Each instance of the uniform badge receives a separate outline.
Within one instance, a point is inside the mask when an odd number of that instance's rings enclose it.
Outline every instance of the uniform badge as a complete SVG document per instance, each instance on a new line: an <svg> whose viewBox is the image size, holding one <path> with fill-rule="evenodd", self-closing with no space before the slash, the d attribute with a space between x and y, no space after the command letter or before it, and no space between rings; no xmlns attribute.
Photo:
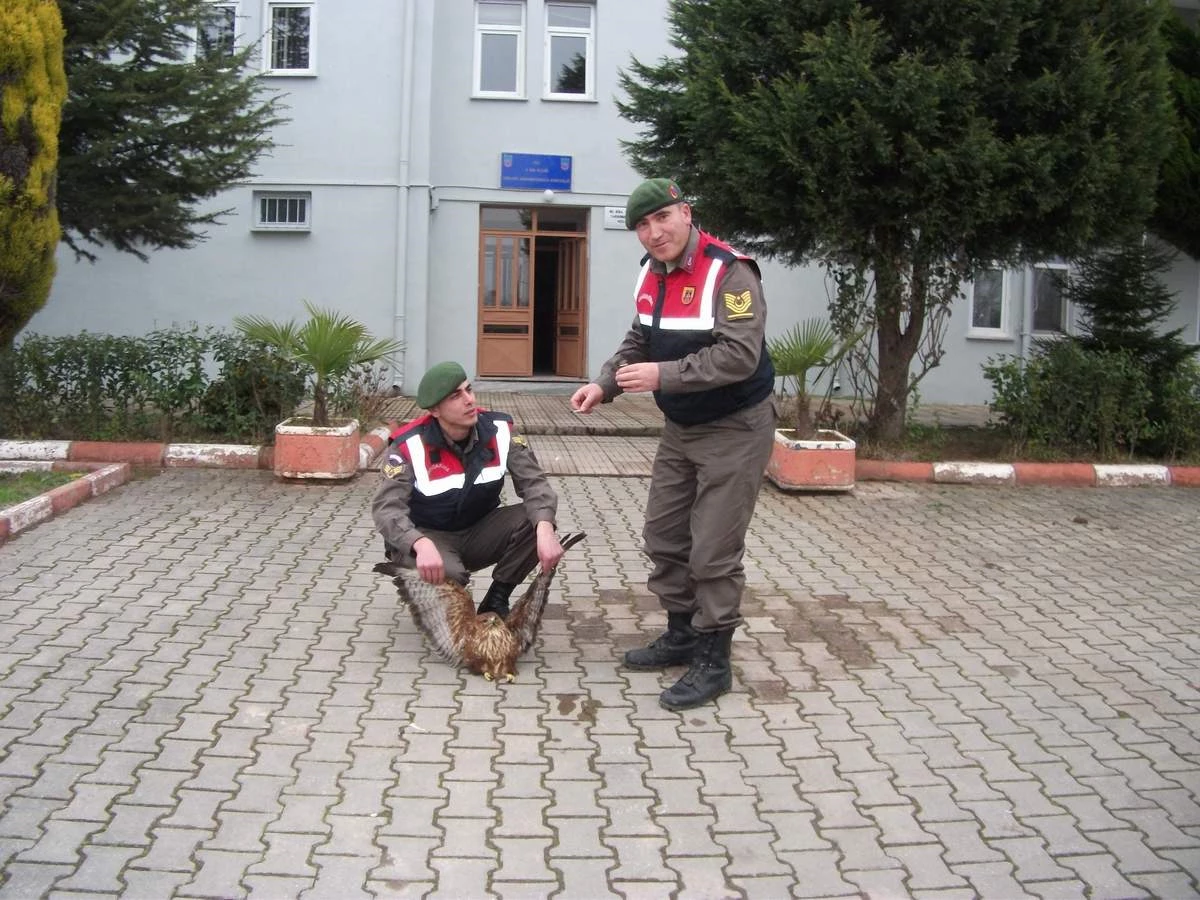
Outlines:
<svg viewBox="0 0 1200 900"><path fill-rule="evenodd" d="M727 318L731 320L753 318L753 314L751 310L752 296L748 289L738 294L728 292L724 293L723 300L728 312Z"/></svg>
<svg viewBox="0 0 1200 900"><path fill-rule="evenodd" d="M528 442L525 436L518 434L513 434L511 438L511 442L522 447L528 448Z"/></svg>
<svg viewBox="0 0 1200 900"><path fill-rule="evenodd" d="M689 305L694 301L695 287L691 286L683 288L681 299L682 305Z"/></svg>
<svg viewBox="0 0 1200 900"><path fill-rule="evenodd" d="M382 467L382 474L389 479L398 479L403 478L406 474L407 468L402 458L394 454L389 456L387 460Z"/></svg>

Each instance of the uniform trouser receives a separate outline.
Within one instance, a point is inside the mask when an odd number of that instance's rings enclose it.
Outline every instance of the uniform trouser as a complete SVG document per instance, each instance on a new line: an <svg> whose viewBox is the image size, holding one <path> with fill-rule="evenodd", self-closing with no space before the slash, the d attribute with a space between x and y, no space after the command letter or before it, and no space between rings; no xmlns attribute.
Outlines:
<svg viewBox="0 0 1200 900"><path fill-rule="evenodd" d="M521 504L497 507L476 524L461 531L441 531L422 528L421 533L435 543L443 559L446 579L466 586L472 572L494 565L493 580L519 585L538 563L535 529ZM415 557L411 554L396 554L395 561L407 568L415 568Z"/></svg>
<svg viewBox="0 0 1200 900"><path fill-rule="evenodd" d="M644 531L645 550L654 566L647 585L668 612L692 612L692 626L701 631L725 630L741 624L740 603L745 581L743 565L745 538L774 441L776 418L773 397L708 424L685 426L666 421L653 466Z"/></svg>

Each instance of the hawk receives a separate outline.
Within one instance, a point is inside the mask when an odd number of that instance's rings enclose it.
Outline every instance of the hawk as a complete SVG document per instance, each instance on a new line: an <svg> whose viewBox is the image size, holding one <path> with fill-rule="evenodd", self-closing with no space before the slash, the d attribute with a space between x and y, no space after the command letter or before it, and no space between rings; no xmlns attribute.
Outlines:
<svg viewBox="0 0 1200 900"><path fill-rule="evenodd" d="M452 665L461 665L490 681L515 681L517 659L531 646L537 634L555 570L539 570L522 597L516 601L505 620L491 611L477 616L471 593L453 581L435 585L423 581L415 570L398 567L391 563L379 563L374 571L395 575L393 581L418 626L439 656ZM583 532L568 534L560 542L565 551L585 537Z"/></svg>

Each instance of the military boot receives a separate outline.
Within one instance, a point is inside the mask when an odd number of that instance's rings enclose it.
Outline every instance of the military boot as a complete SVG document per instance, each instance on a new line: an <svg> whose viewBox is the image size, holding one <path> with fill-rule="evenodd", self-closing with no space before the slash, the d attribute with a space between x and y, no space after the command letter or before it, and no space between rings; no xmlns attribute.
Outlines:
<svg viewBox="0 0 1200 900"><path fill-rule="evenodd" d="M680 680L660 696L660 705L667 709L675 711L689 709L704 704L730 690L732 686L732 673L730 659L733 628L721 631L698 634L697 645L690 667Z"/></svg>
<svg viewBox="0 0 1200 900"><path fill-rule="evenodd" d="M670 666L691 663L699 637L691 624L692 613L668 612L668 629L646 647L628 651L624 657L624 663L629 668L645 670L658 670Z"/></svg>
<svg viewBox="0 0 1200 900"><path fill-rule="evenodd" d="M493 581L477 609L477 614L481 615L488 612L494 612L501 620L506 619L510 612L509 599L516 586L512 584L497 581Z"/></svg>

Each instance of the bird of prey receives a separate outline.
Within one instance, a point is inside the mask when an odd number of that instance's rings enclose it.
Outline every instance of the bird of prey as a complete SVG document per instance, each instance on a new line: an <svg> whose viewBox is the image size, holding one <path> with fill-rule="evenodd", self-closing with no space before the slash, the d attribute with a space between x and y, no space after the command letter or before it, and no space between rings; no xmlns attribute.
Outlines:
<svg viewBox="0 0 1200 900"><path fill-rule="evenodd" d="M487 680L515 681L517 659L531 646L537 635L555 570L538 571L525 592L516 602L505 620L491 611L477 616L471 594L462 586L450 581L435 585L423 581L415 570L398 567L391 563L380 563L374 571L395 575L393 581L417 624L439 656L452 665L465 665L473 674L481 674ZM585 537L583 532L568 534L560 542L565 551Z"/></svg>

